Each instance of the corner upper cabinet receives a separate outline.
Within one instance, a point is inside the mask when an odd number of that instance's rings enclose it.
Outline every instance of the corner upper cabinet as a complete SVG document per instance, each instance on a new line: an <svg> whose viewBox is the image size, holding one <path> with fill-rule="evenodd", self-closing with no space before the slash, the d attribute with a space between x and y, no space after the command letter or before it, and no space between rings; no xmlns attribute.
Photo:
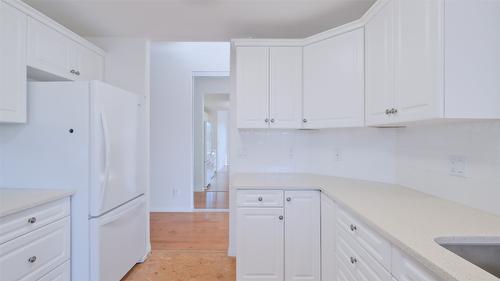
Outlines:
<svg viewBox="0 0 500 281"><path fill-rule="evenodd" d="M236 72L237 80L237 112L238 128L300 128L301 124L302 110L301 104L302 98L302 48L298 47L237 47L237 68Z"/></svg>
<svg viewBox="0 0 500 281"><path fill-rule="evenodd" d="M439 119L500 119L500 98L498 73L500 73L500 35L496 27L500 25L500 2L496 1L450 0L381 0L368 13L366 25L366 87L366 107L367 125L380 125L403 124L417 121Z"/></svg>
<svg viewBox="0 0 500 281"><path fill-rule="evenodd" d="M6 122L21 123L26 122L27 117L26 110L26 28L27 16L20 11L5 2L0 1L0 122Z"/></svg>
<svg viewBox="0 0 500 281"><path fill-rule="evenodd" d="M28 42L27 59L27 63L30 68L34 69L33 73L44 80L47 77L53 77L52 80L58 80L58 78L69 80L102 80L104 64L104 60L103 56L83 46L52 27L34 18L28 17L28 34L27 38Z"/></svg>
<svg viewBox="0 0 500 281"><path fill-rule="evenodd" d="M318 42L313 43L304 47L304 89L303 104L304 128L360 127L364 127L364 33L363 28L358 28Z"/></svg>

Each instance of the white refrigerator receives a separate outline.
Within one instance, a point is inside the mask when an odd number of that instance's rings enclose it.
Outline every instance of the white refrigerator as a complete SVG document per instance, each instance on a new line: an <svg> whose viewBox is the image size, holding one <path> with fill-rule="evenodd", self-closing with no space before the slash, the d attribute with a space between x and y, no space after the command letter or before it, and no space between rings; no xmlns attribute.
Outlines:
<svg viewBox="0 0 500 281"><path fill-rule="evenodd" d="M144 97L127 92L98 81L85 82L30 82L28 86L28 123L19 125L0 124L0 186L22 188L61 188L76 190L71 202L72 238L71 257L73 281L119 281L133 266L147 255L146 235L148 226L145 195L146 189L146 161Z"/></svg>

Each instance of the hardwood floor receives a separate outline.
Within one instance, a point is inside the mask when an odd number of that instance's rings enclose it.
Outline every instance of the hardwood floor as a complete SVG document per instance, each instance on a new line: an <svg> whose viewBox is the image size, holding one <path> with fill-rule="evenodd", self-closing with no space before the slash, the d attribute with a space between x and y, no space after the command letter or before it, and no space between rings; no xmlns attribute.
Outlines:
<svg viewBox="0 0 500 281"><path fill-rule="evenodd" d="M145 263L136 265L121 281L232 281L236 280L235 266L236 268L235 258L227 256L228 238L228 213L151 213L151 232L152 254Z"/></svg>

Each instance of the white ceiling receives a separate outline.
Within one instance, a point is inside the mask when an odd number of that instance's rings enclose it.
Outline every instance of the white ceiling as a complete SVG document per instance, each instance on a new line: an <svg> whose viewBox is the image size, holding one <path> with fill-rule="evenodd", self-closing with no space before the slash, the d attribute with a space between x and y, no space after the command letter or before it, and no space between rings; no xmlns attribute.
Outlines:
<svg viewBox="0 0 500 281"><path fill-rule="evenodd" d="M30 5L79 34L85 36L109 36L142 37L160 41L225 41L231 38L270 38L274 37L285 38L303 38L359 18L376 0L24 0Z"/></svg>

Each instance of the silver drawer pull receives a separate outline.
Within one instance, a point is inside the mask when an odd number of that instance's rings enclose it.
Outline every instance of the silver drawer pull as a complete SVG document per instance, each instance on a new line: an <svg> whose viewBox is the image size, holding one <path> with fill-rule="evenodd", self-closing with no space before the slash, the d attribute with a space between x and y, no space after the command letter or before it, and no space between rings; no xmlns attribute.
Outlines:
<svg viewBox="0 0 500 281"><path fill-rule="evenodd" d="M28 219L28 223L32 224L36 223L37 220L36 217L32 217Z"/></svg>
<svg viewBox="0 0 500 281"><path fill-rule="evenodd" d="M357 263L357 259L354 257L350 257L350 262L353 264Z"/></svg>
<svg viewBox="0 0 500 281"><path fill-rule="evenodd" d="M352 224L350 226L350 230L354 232L355 231L357 230L357 226Z"/></svg>
<svg viewBox="0 0 500 281"><path fill-rule="evenodd" d="M37 259L37 257L35 256L31 256L33 257L28 258L28 263L35 263Z"/></svg>
<svg viewBox="0 0 500 281"><path fill-rule="evenodd" d="M291 197L287 197L286 201L290 202L291 201Z"/></svg>
<svg viewBox="0 0 500 281"><path fill-rule="evenodd" d="M283 214L282 216L281 214L279 217L279 220L283 220L284 218Z"/></svg>
<svg viewBox="0 0 500 281"><path fill-rule="evenodd" d="M258 199L258 201L263 201L263 197L261 196L259 196Z"/></svg>

